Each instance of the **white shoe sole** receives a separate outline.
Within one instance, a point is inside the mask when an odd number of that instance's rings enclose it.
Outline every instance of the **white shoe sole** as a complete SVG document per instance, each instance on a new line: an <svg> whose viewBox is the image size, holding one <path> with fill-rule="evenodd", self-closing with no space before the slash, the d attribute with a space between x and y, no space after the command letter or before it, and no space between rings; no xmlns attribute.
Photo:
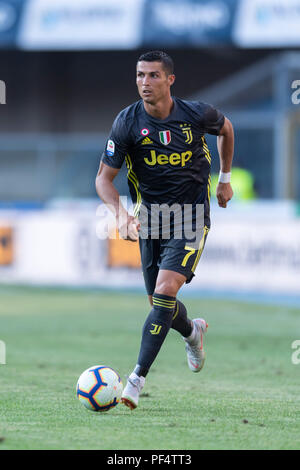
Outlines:
<svg viewBox="0 0 300 470"><path fill-rule="evenodd" d="M126 406L132 410L136 408L137 408L137 404L132 401L129 397L122 397L121 399L121 403L122 403Z"/></svg>

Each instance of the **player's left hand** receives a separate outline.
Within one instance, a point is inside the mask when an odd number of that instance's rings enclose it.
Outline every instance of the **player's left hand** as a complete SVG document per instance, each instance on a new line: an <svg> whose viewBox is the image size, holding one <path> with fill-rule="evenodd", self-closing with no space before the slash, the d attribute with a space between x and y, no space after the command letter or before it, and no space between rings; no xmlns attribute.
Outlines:
<svg viewBox="0 0 300 470"><path fill-rule="evenodd" d="M218 185L216 191L216 196L220 207L225 208L227 207L227 203L232 199L233 195L233 191L230 183L218 183Z"/></svg>

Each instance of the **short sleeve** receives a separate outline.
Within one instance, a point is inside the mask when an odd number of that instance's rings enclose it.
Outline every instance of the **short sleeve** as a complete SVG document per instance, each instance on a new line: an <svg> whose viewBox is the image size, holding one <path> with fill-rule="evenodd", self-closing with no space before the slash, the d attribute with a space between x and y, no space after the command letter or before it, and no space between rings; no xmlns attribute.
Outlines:
<svg viewBox="0 0 300 470"><path fill-rule="evenodd" d="M215 135L219 135L219 134L221 130L224 125L225 119L224 115L218 110L208 104L202 104L203 108L202 109L202 117L201 128L202 126L204 132L210 134Z"/></svg>
<svg viewBox="0 0 300 470"><path fill-rule="evenodd" d="M102 155L102 161L109 166L115 168L119 169L122 165L128 152L130 144L129 139L129 134L127 130L126 121L122 115L122 113L120 113L115 120L108 138L106 142L104 151Z"/></svg>

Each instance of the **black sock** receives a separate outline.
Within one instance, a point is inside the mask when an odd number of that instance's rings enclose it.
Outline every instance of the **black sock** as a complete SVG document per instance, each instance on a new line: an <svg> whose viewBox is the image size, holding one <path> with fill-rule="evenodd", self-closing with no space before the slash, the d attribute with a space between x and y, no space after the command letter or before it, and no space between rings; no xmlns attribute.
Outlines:
<svg viewBox="0 0 300 470"><path fill-rule="evenodd" d="M153 307L148 317L147 318L143 328L142 338L139 356L137 365L134 371L137 375L145 377L156 357L164 341L171 326L175 308L176 298L160 294L153 293Z"/></svg>
<svg viewBox="0 0 300 470"><path fill-rule="evenodd" d="M182 336L186 337L190 336L193 330L192 322L188 319L187 315L187 311L183 303L181 302L177 299L175 308L173 316L171 328L172 328L179 332Z"/></svg>

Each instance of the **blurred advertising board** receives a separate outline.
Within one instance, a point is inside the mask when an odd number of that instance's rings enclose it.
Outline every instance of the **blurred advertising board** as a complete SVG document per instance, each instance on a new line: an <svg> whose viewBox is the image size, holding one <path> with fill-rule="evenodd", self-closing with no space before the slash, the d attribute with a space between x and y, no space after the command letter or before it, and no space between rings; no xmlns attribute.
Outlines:
<svg viewBox="0 0 300 470"><path fill-rule="evenodd" d="M138 243L130 243L118 237L114 239L108 239L108 252L107 267L114 267L141 268L141 263L139 247Z"/></svg>
<svg viewBox="0 0 300 470"><path fill-rule="evenodd" d="M237 46L244 47L287 47L300 46L300 0L240 0L237 13L235 27L233 31L233 39Z"/></svg>
<svg viewBox="0 0 300 470"><path fill-rule="evenodd" d="M13 264L4 266L0 264L0 283L15 283L49 285L144 288L142 273L140 267L138 244L121 240L113 240L96 236L100 233L98 225L107 225L107 220L97 218L95 210L53 210L21 212L11 216L5 227L14 227L13 238ZM267 213L257 218L258 205L254 205L251 214L242 208L240 212L213 209L213 224L193 282L186 287L187 292L206 290L215 291L272 293L299 295L300 277L300 219L294 216L285 218L279 212L277 218L269 217ZM12 252L8 250L2 259L7 261Z"/></svg>
<svg viewBox="0 0 300 470"><path fill-rule="evenodd" d="M24 0L0 0L0 48L11 47L15 47L16 45L18 29L21 16L24 4Z"/></svg>
<svg viewBox="0 0 300 470"><path fill-rule="evenodd" d="M13 231L12 227L6 226L1 226L0 224L0 266L7 266L13 264L14 254L13 235Z"/></svg>
<svg viewBox="0 0 300 470"><path fill-rule="evenodd" d="M291 293L300 295L300 220L295 220L285 224L280 221L252 223L254 222L233 219L226 221L217 221L215 229L212 229L202 259L199 264L198 273L202 278L201 283L207 288L222 289L263 292Z"/></svg>
<svg viewBox="0 0 300 470"><path fill-rule="evenodd" d="M232 24L237 1L235 0L202 0L201 2L197 0L150 0L145 5L145 13L143 41L145 45L151 45L160 44L172 46L195 46L221 44L231 43L231 36Z"/></svg>
<svg viewBox="0 0 300 470"><path fill-rule="evenodd" d="M237 46L242 48L261 47L296 47L300 45L300 0L116 0L0 0L0 47L17 47L27 50L125 50L142 48L187 47L202 47Z"/></svg>
<svg viewBox="0 0 300 470"><path fill-rule="evenodd" d="M31 50L54 49L73 49L78 50L83 49L132 49L138 47L141 42L142 15L144 0L102 0L27 0L19 33L18 41L19 47Z"/></svg>

